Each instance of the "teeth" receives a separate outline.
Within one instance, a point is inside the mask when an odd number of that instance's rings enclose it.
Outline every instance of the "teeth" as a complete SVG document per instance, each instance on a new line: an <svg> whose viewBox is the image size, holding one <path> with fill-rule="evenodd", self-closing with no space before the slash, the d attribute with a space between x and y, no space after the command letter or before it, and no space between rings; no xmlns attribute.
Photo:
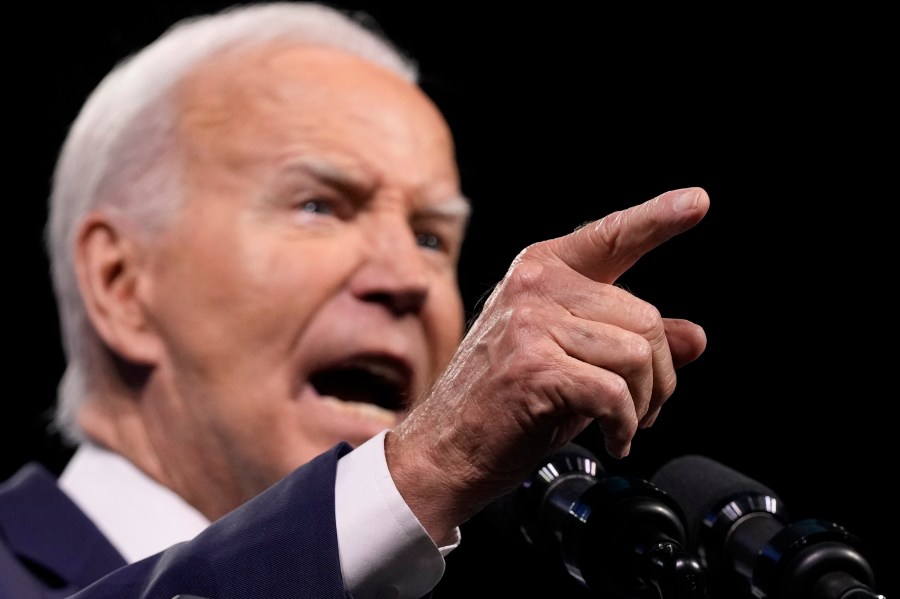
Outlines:
<svg viewBox="0 0 900 599"><path fill-rule="evenodd" d="M399 420L398 415L394 412L373 404L357 402L352 402L344 401L332 396L323 396L321 399L325 401L346 413L351 414L374 421L389 427L396 425Z"/></svg>

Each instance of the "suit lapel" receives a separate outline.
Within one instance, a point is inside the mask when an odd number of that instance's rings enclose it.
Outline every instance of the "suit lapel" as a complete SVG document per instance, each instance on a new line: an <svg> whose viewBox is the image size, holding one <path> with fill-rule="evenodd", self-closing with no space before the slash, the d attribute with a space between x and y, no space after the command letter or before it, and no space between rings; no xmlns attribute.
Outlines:
<svg viewBox="0 0 900 599"><path fill-rule="evenodd" d="M82 588L113 570L126 564L125 560L90 520L84 514L59 488L54 477L39 463L28 463L11 478L0 486L0 535L20 561L29 563L29 569L54 583Z"/></svg>

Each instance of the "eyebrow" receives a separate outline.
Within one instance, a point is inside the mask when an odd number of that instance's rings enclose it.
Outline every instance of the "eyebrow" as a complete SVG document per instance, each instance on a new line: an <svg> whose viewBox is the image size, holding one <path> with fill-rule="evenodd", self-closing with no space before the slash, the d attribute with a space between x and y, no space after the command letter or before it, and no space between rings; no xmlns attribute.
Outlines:
<svg viewBox="0 0 900 599"><path fill-rule="evenodd" d="M322 180L327 184L346 191L370 190L374 185L374 178L351 168L344 168L329 160L312 157L304 157L292 161L288 166L287 171L299 171L308 173ZM425 217L451 218L464 220L468 220L472 210L470 200L462 195L456 195L445 199L422 206L418 211L419 215Z"/></svg>
<svg viewBox="0 0 900 599"><path fill-rule="evenodd" d="M358 171L354 172L351 168L340 167L330 160L312 157L303 157L289 161L287 165L285 172L298 172L309 174L331 186L348 191L358 191L362 189L370 189L373 185L373 179Z"/></svg>
<svg viewBox="0 0 900 599"><path fill-rule="evenodd" d="M453 197L427 205L420 210L421 215L449 218L457 218L467 220L471 213L471 205L469 200L463 196L453 196Z"/></svg>

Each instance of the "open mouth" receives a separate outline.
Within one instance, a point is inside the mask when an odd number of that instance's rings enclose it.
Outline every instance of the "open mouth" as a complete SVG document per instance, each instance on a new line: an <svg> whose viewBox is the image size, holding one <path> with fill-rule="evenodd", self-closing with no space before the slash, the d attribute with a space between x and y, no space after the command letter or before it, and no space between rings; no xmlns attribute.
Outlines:
<svg viewBox="0 0 900 599"><path fill-rule="evenodd" d="M321 396L334 396L342 401L372 404L391 411L400 411L405 409L410 397L411 373L407 365L393 358L382 356L359 356L315 372L309 379L312 385Z"/></svg>

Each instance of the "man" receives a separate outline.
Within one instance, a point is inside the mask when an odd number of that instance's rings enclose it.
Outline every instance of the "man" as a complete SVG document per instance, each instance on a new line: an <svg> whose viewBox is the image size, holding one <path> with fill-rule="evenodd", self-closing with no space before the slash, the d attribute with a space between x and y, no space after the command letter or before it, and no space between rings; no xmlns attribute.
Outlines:
<svg viewBox="0 0 900 599"><path fill-rule="evenodd" d="M89 98L65 142L55 174L49 226L50 252L68 363L60 389L59 422L79 448L58 483L32 465L7 482L0 496L0 589L20 597L68 596L87 597L344 597L418 597L432 590L443 573L443 556L459 544L458 526L522 481L542 457L597 421L611 456L625 456L638 426L650 426L675 387L675 369L701 355L706 341L702 328L688 321L661 318L658 310L613 284L644 253L700 221L710 202L702 188L676 190L552 240L531 245L517 257L466 335L455 271L470 209L460 189L451 133L439 111L415 83L416 67L382 40L336 12L318 5L276 4L243 7L181 25L113 71Z"/></svg>

